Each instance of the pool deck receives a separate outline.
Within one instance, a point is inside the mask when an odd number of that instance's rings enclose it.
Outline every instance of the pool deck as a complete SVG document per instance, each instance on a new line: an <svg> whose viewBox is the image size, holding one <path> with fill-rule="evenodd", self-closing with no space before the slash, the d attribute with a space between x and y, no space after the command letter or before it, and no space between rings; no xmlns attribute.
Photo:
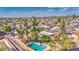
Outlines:
<svg viewBox="0 0 79 59"><path fill-rule="evenodd" d="M46 51L47 51L51 49L48 44L47 46L46 44L47 48L45 49L43 50Z"/></svg>

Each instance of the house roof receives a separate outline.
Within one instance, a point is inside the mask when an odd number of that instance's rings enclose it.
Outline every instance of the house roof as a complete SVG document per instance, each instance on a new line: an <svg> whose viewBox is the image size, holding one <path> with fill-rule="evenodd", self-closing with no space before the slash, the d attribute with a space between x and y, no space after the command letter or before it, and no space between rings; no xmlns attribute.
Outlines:
<svg viewBox="0 0 79 59"><path fill-rule="evenodd" d="M79 36L79 31L74 31L73 34L76 34L74 35Z"/></svg>
<svg viewBox="0 0 79 59"><path fill-rule="evenodd" d="M41 32L40 33L40 34L47 35L53 35L54 33L43 31Z"/></svg>

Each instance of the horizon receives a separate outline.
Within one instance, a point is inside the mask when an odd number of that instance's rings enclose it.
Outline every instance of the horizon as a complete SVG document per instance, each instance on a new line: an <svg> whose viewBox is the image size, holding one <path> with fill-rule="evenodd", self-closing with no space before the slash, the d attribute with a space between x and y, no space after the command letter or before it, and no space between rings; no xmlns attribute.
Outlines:
<svg viewBox="0 0 79 59"><path fill-rule="evenodd" d="M31 16L38 17L44 17L57 16L65 16L70 15L68 16L75 15L79 16L79 7L0 7L0 17L4 18L3 17L5 18L10 17L33 17Z"/></svg>

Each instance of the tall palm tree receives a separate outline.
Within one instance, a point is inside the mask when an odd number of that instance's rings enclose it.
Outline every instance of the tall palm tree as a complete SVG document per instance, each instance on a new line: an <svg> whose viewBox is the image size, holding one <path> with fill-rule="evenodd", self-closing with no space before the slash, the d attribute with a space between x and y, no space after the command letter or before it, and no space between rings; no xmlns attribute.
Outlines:
<svg viewBox="0 0 79 59"><path fill-rule="evenodd" d="M31 25L32 30L31 28L32 35L31 39L33 40L31 41L36 41L38 38L38 29L37 18L36 17L32 17L32 21L31 19L32 23L32 27Z"/></svg>
<svg viewBox="0 0 79 59"><path fill-rule="evenodd" d="M29 41L28 34L29 34L29 30L31 26L29 24L27 19L21 19L20 22L20 29L24 30L23 31L23 38L22 38L25 42L26 44L26 41Z"/></svg>
<svg viewBox="0 0 79 59"><path fill-rule="evenodd" d="M66 21L62 20L60 22L60 26L61 32L60 39L59 40L65 50L69 49L71 46L71 42L66 33L65 22Z"/></svg>

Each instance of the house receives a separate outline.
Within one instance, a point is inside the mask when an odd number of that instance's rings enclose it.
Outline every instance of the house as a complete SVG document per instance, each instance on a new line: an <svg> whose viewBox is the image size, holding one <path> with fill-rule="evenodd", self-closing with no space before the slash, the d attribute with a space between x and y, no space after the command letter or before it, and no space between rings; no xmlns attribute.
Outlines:
<svg viewBox="0 0 79 59"><path fill-rule="evenodd" d="M60 27L54 27L49 30L53 31L60 32Z"/></svg>
<svg viewBox="0 0 79 59"><path fill-rule="evenodd" d="M51 28L49 26L45 25L41 25L41 27L47 28Z"/></svg>
<svg viewBox="0 0 79 59"><path fill-rule="evenodd" d="M79 37L79 31L74 31L73 34Z"/></svg>
<svg viewBox="0 0 79 59"><path fill-rule="evenodd" d="M79 31L74 31L72 35L71 34L72 38L71 41L75 43L77 45L74 47L79 47Z"/></svg>
<svg viewBox="0 0 79 59"><path fill-rule="evenodd" d="M77 31L79 31L79 28L73 28Z"/></svg>
<svg viewBox="0 0 79 59"><path fill-rule="evenodd" d="M12 30L10 33L11 35L16 36L19 34L15 31L17 30Z"/></svg>
<svg viewBox="0 0 79 59"><path fill-rule="evenodd" d="M71 36L72 37L71 41L75 42L79 42L79 31L74 31Z"/></svg>
<svg viewBox="0 0 79 59"><path fill-rule="evenodd" d="M45 31L41 31L40 34L45 35L51 36L49 35L54 35L54 33L49 32Z"/></svg>

